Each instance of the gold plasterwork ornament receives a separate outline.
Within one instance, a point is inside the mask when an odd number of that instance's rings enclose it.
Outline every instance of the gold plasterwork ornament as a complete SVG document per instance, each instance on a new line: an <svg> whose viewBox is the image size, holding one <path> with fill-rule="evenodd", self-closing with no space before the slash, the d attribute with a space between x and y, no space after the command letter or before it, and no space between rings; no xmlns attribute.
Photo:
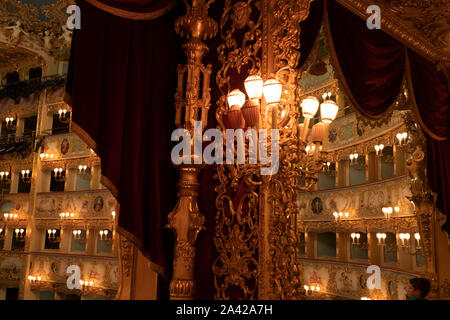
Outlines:
<svg viewBox="0 0 450 320"><path fill-rule="evenodd" d="M211 65L203 65L202 60L209 49L202 41L212 38L217 32L217 23L208 16L208 9L213 0L185 0L186 14L178 18L175 24L175 30L181 37L185 37L189 40L182 47L188 59L185 65L178 65L178 83L175 95L175 123L178 128L182 128L188 131L193 138L195 121L201 121L201 134L207 125L208 113L210 105L210 85ZM198 175L203 165L201 160L199 165L192 156L189 160L191 164L182 164L177 166L179 173L179 179L177 183L178 195L178 201L173 211L169 213L167 227L173 230L175 237L173 268L173 273L169 289L171 299L176 300L194 299L195 291L194 272L195 260L195 242L200 231L204 229L205 218L198 209L197 200L199 184Z"/></svg>
<svg viewBox="0 0 450 320"><path fill-rule="evenodd" d="M223 65L216 77L216 83L224 95L219 100L216 115L220 128L225 135L225 128L222 118L227 112L225 94L233 89L230 82L231 78L239 73L243 78L249 75L262 75L263 80L274 77L284 85L281 100L274 113L278 113L277 117L269 116L265 104L261 105L259 129L277 127L280 133L279 144L279 169L277 175L265 176L260 174L261 165L245 164L226 164L217 166L217 177L219 181L216 200L217 208L215 242L219 255L214 263L213 270L215 278L216 298L225 299L232 297L230 291L234 288L234 297L238 296L245 299L301 299L302 290L299 278L300 270L296 263L295 253L298 239L296 232L295 217L297 213L296 198L299 188L308 191L317 180L317 174L323 164L319 161L325 157L324 153L317 152L315 156L309 156L305 151L306 143L299 139L297 99L296 98L298 72L295 68L298 58L299 36L298 23L307 17L310 1L255 1L246 2L252 11L246 26L243 30L243 41L239 44L237 31L242 29L242 23L238 24L230 15L236 2L226 1L220 25L220 34L223 42L218 46L219 60ZM272 143L270 139L266 145L270 149ZM279 119L277 123L272 124L272 119ZM298 187L303 182L306 187ZM240 197L232 194L237 192Z"/></svg>
<svg viewBox="0 0 450 320"><path fill-rule="evenodd" d="M435 204L436 194L431 190L426 173L426 139L412 112L408 111L402 114L408 131L408 144L406 165L411 179L410 185L411 191L411 196L407 198L414 204L414 213L416 217L423 246L423 254L425 258L426 275L431 282L430 298L434 298L439 294L437 281L435 258L436 252L434 245L436 238L434 228L436 211Z"/></svg>

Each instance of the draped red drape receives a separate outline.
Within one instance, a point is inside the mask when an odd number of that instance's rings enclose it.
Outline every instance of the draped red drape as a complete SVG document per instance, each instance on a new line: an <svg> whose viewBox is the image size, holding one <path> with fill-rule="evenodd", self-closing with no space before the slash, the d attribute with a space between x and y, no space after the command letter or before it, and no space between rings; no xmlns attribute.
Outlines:
<svg viewBox="0 0 450 320"><path fill-rule="evenodd" d="M408 48L408 56L410 63L410 79L413 90L414 99L421 123L422 127L426 133L427 139L427 174L430 185L433 191L437 193L436 205L443 212L447 214L447 221L443 228L450 234L450 143L449 135L450 127L450 109L448 81L443 73L437 70L436 65L421 56Z"/></svg>
<svg viewBox="0 0 450 320"><path fill-rule="evenodd" d="M404 72L405 58L403 44L380 30L371 30L367 28L366 21L362 19L334 1L328 1L328 15L329 25L334 47L331 54L337 57L336 66L342 74L341 79L348 88L347 92L355 107L363 114L370 118L379 118L383 113L395 100L400 90Z"/></svg>
<svg viewBox="0 0 450 320"><path fill-rule="evenodd" d="M308 17L300 23L300 58L297 67L300 68L304 65L308 58L312 50L321 26L322 25L324 5L324 1L313 1L310 5L310 9Z"/></svg>
<svg viewBox="0 0 450 320"><path fill-rule="evenodd" d="M409 81L411 82L417 116L428 138L427 151L427 173L431 187L437 194L437 207L450 219L450 172L448 165L450 158L450 143L448 138L450 113L449 108L449 94L448 81L443 73L437 71L437 66L433 63L407 47L403 43L387 34L382 30L371 30L367 28L365 20L350 11L336 1L330 0L326 3L327 16L324 23L328 23L331 36L331 53L335 59L334 63L347 93L355 106L361 113L370 118L379 118L392 104L400 92L402 80L406 69L410 74ZM450 221L446 221L445 229L450 233ZM408 65L406 65L407 57L408 53Z"/></svg>
<svg viewBox="0 0 450 320"><path fill-rule="evenodd" d="M173 209L176 202L176 172L170 161L170 138L174 125L174 115L173 98L176 82L176 46L177 36L174 30L175 14L167 14L152 20L131 20L112 15L99 9L84 1L78 1L82 14L82 28L74 31L66 90L69 97L68 101L73 107L73 131L79 134L101 158L102 174L102 183L110 189L120 204L119 226L118 231L133 241L152 262L155 270L167 277L172 265L172 231L165 228L168 213Z"/></svg>

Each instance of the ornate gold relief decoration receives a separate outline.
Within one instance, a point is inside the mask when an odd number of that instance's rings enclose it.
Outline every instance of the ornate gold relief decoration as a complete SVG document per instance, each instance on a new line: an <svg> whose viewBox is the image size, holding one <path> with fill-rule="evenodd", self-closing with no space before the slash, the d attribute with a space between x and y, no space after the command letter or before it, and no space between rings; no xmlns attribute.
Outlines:
<svg viewBox="0 0 450 320"><path fill-rule="evenodd" d="M259 167L255 165L242 165L226 164L217 166L217 174L215 178L219 179L219 184L216 188L217 195L216 200L216 224L214 242L217 249L218 255L213 264L214 282L216 292L215 299L257 299L257 293L259 269L258 254L262 249L259 239L259 196L256 188L261 184L259 173ZM216 118L224 135L226 127L223 122L223 118L227 113L226 94L233 89L231 82L240 78L244 79L248 74L261 75L262 18L261 9L261 1L236 1L226 0L219 27L221 42L217 49L222 65L216 76L216 82L222 94L217 103Z"/></svg>
<svg viewBox="0 0 450 320"><path fill-rule="evenodd" d="M258 247L258 218L259 212L258 199L258 195L255 190L258 183L247 179L245 179L247 191L240 199L236 209L232 199L229 194L228 189L233 182L227 179L224 168L219 168L218 173L220 184L216 189L218 193L216 200L216 205L217 209L215 235L214 242L219 255L213 264L214 282L216 289L216 299L226 299L230 297L229 289L239 290L242 294L243 299L256 299L256 293L258 270L258 263L257 259ZM230 165L231 172L236 168Z"/></svg>
<svg viewBox="0 0 450 320"><path fill-rule="evenodd" d="M215 243L220 256L214 263L216 298L226 299L231 297L227 290L233 283L242 298L254 298L256 291L259 299L290 299L299 298L301 291L299 277L300 269L296 266L295 255L297 236L295 232L295 217L297 210L295 202L298 186L302 180L306 182L305 190L309 189L317 179L316 159L309 159L301 150L305 147L299 140L297 134L298 113L296 105L296 84L299 76L298 71L294 69L298 59L299 36L298 23L307 17L310 1L260 1L247 1L248 6L252 9L247 26L242 30L243 24L232 18L231 13L235 7L244 5L238 2L226 1L220 27L220 32L223 42L218 49L222 66L216 77L216 81L223 94L217 103L216 117L223 132L225 128L222 118L226 113L226 95L233 87L239 78L243 81L247 75L261 75L263 80L273 76L272 70L277 69L275 76L283 85L283 92L280 105L274 113L281 115L279 172L272 176L261 176L259 171L260 167L255 165L218 165L217 176L220 183L218 187ZM262 128L269 126L271 119L267 118L264 104L261 109ZM237 268L239 259L246 256L245 265Z"/></svg>
<svg viewBox="0 0 450 320"><path fill-rule="evenodd" d="M299 117L298 108L298 80L300 76L300 71L295 69L299 59L300 35L299 23L306 18L309 12L310 1L279 1L274 2L266 1L267 9L273 13L273 17L267 22L269 27L263 36L271 40L267 47L273 46L273 53L269 49L267 59L262 62L267 65L267 71L277 70L276 77L283 85L283 91L279 111L284 111L286 122L281 124L280 139L279 172L266 181L267 186L263 184L260 190L265 190L269 195L263 198L265 202L262 211L270 217L266 221L268 233L268 255L263 263L269 275L268 281L264 281L263 296L270 299L303 299L304 290L301 286L299 270L296 259L296 250L299 239L296 230L296 218L298 211L296 201L298 189L309 190L317 180L317 175L319 168L318 159L312 159L303 152L305 148L303 141L298 139L299 131L297 127ZM299 187L303 182L305 187ZM271 39L270 34L276 35Z"/></svg>
<svg viewBox="0 0 450 320"><path fill-rule="evenodd" d="M186 14L178 18L175 24L175 29L178 34L188 39L183 48L187 57L187 64L178 66L178 84L175 96L175 125L186 130L194 137L194 121L202 121L201 133L207 124L208 112L210 105L210 85L211 65L203 66L202 59L209 49L202 41L213 37L217 32L217 23L208 16L208 9L213 0L185 0ZM195 164L183 164L176 166L179 170L179 179L177 183L178 193L178 201L173 211L169 213L167 227L171 229L175 236L175 241L173 265L173 273L169 288L170 298L176 300L193 299L195 292L194 272L195 258L195 242L200 231L204 229L205 218L198 209L197 200L199 184L198 175L203 165L191 157L189 162Z"/></svg>
<svg viewBox="0 0 450 320"><path fill-rule="evenodd" d="M119 299L124 300L132 299L133 283L134 279L133 278L134 267L136 259L137 254L137 250L131 241L127 240L126 238L119 234L119 261L120 283L115 299Z"/></svg>
<svg viewBox="0 0 450 320"><path fill-rule="evenodd" d="M437 286L437 280L435 260L434 258L437 253L434 248L434 244L437 238L434 230L436 210L435 205L436 194L430 188L426 173L426 139L412 112L409 111L402 114L408 131L408 143L406 167L407 167L411 180L410 188L412 195L408 198L414 205L414 212L416 217L423 246L423 254L425 258L426 273L432 284L432 289L429 296L435 296L439 294Z"/></svg>
<svg viewBox="0 0 450 320"><path fill-rule="evenodd" d="M449 39L450 25L447 19L450 9L447 1L436 0L426 1L398 0L394 1L386 0L373 1L369 0L337 0L342 4L349 9L363 18L369 17L366 11L369 5L378 4L381 8L381 27L385 31L422 54L422 55L431 57L436 63L440 61L446 64L450 64L450 43Z"/></svg>

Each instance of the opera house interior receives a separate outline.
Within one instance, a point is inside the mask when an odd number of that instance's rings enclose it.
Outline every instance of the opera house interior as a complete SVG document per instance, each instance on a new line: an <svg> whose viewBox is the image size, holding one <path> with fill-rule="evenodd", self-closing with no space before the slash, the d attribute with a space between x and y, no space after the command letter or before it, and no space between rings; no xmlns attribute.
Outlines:
<svg viewBox="0 0 450 320"><path fill-rule="evenodd" d="M450 51L450 1L444 0L70 0L0 0L0 300L402 300L409 299L450 300L450 111L449 107Z"/></svg>

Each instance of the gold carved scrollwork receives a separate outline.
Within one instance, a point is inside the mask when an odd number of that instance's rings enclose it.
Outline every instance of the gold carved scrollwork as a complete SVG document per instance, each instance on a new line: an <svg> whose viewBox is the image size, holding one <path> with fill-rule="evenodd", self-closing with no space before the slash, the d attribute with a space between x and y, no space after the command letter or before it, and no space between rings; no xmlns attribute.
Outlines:
<svg viewBox="0 0 450 320"><path fill-rule="evenodd" d="M257 285L258 267L257 255L258 251L258 195L254 192L255 184L247 180L247 185L250 191L246 192L241 198L236 210L235 210L232 198L228 195L227 188L229 184L233 185L233 181L228 180L223 171L219 169L220 184L216 190L219 193L216 199L216 206L218 210L216 217L216 229L214 241L219 255L213 264L214 282L217 291L216 296L217 299L228 299L230 296L228 290L237 288L242 294L242 299L254 299ZM249 209L244 212L244 205ZM234 169L231 165L230 168Z"/></svg>
<svg viewBox="0 0 450 320"><path fill-rule="evenodd" d="M309 190L317 180L317 174L320 169L318 159L306 156L304 142L298 139L299 132L297 127L299 116L297 109L299 92L298 83L300 72L296 67L299 58L300 34L299 23L307 17L311 1L280 1L266 2L268 10L273 11L273 20L267 21L269 27L263 36L271 40L268 45L268 52L271 44L273 48L273 53L268 55L266 62L268 71L275 69L277 78L283 85L283 92L279 110L283 110L289 120L281 125L286 128L280 130L280 137L279 172L266 182L270 183L267 189L270 194L267 198L269 205L264 213L270 215L268 228L269 236L269 261L265 261L269 272L268 288L264 288L265 297L272 299L303 299L304 290L301 288L299 270L296 260L296 250L299 239L296 230L296 217L298 210L296 200L298 189ZM304 181L304 187L298 187Z"/></svg>
<svg viewBox="0 0 450 320"><path fill-rule="evenodd" d="M277 70L275 76L283 85L283 93L277 110L280 115L280 157L278 174L270 176L261 176L257 165L221 165L217 167L218 187L215 242L219 255L214 264L213 270L215 276L216 298L231 298L227 290L232 286L239 289L242 298L254 298L257 291L258 298L283 299L300 298L301 288L295 254L298 240L296 232L295 217L298 210L296 206L296 197L300 181L305 180L305 190L311 187L317 179L317 161L306 156L304 149L304 142L299 142L297 126L299 114L296 105L297 82L299 74L295 67L299 57L299 36L298 23L307 17L310 1L249 1L245 2L241 1L226 1L220 25L220 34L223 42L218 46L219 60L223 64L216 77L216 82L223 94L217 103L216 117L220 128L225 131L222 118L226 111L226 95L232 88L233 76L244 73L242 80L248 75L260 75L265 79L274 76L269 63ZM245 191L240 199L236 210L233 205L233 199L229 194L232 189L237 190L244 183ZM269 118L266 124L265 109L261 107L262 128L271 123ZM241 14L237 15L237 10L242 10Z"/></svg>
<svg viewBox="0 0 450 320"><path fill-rule="evenodd" d="M434 296L438 294L436 268L434 258L436 254L434 247L436 236L434 233L434 216L437 211L435 207L435 201L436 195L430 188L426 173L426 139L421 130L411 111L407 111L402 114L404 120L408 131L408 142L406 166L408 170L411 180L410 187L412 195L408 198L414 205L414 211L417 221L421 238L426 265L426 272L427 276L431 281L431 286L430 297Z"/></svg>
<svg viewBox="0 0 450 320"><path fill-rule="evenodd" d="M259 167L255 165L227 165L218 165L216 177L219 181L216 191L218 194L216 198L216 225L214 242L219 255L213 264L214 280L217 299L227 299L234 298L253 299L257 298L257 279L259 272L258 253L262 249L258 247L259 223L259 196L255 189L261 184L259 173ZM246 74L260 75L261 61L262 29L261 2L252 0L244 1L236 1L226 0L219 27L220 36L222 41L217 50L222 65L216 76L216 82L222 94L217 103L216 117L220 129L225 132L225 127L222 120L227 111L226 94L233 89L231 85L231 78L237 74L243 74L242 81ZM230 194L231 190L237 191L241 184L245 185L246 189L239 199L236 209Z"/></svg>

